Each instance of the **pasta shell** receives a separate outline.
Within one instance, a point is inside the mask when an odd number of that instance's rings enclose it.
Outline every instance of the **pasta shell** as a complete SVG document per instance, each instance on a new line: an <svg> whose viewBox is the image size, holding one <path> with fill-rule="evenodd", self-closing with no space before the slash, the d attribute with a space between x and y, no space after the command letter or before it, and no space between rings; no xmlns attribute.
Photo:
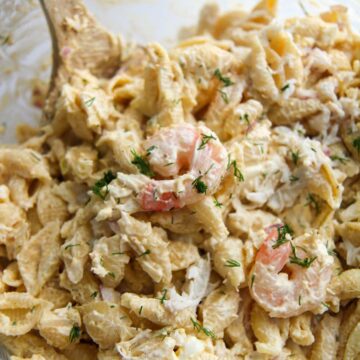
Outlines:
<svg viewBox="0 0 360 360"><path fill-rule="evenodd" d="M50 222L58 220L61 224L67 219L68 215L67 207L65 202L60 198L56 195L55 195L53 190L49 187L45 187L40 190L38 194L37 201L37 213L40 221L43 226Z"/></svg>
<svg viewBox="0 0 360 360"><path fill-rule="evenodd" d="M340 316L334 317L326 313L321 321L315 334L315 342L313 345L310 358L312 360L318 360L326 358L335 359L337 353L338 343L336 339L339 334L340 320Z"/></svg>
<svg viewBox="0 0 360 360"><path fill-rule="evenodd" d="M70 292L73 299L80 304L84 304L88 302L91 302L95 300L94 294L99 294L100 292L99 285L96 279L86 267L82 278L79 282L75 284L71 282L67 276L66 270L60 274L60 286L66 289Z"/></svg>
<svg viewBox="0 0 360 360"><path fill-rule="evenodd" d="M168 243L165 232L159 228L152 228L150 223L142 222L122 212L122 217L118 222L121 232L126 234L126 240L131 248L134 250L137 255L137 260L145 272L156 282L162 281L165 283L169 283L171 279L171 267L169 257Z"/></svg>
<svg viewBox="0 0 360 360"><path fill-rule="evenodd" d="M91 230L86 226L79 226L77 230L74 235L67 240L61 247L61 256L63 260L65 265L65 269L67 273L69 280L75 284L82 280L83 274L84 266L87 261L90 250L90 243L92 236Z"/></svg>
<svg viewBox="0 0 360 360"><path fill-rule="evenodd" d="M43 313L38 325L38 328L41 336L46 339L47 343L57 348L62 349L72 346L72 344L79 341L79 338L71 339L71 332L74 326L81 327L81 319L79 311L70 306L67 307L51 310L47 310Z"/></svg>
<svg viewBox="0 0 360 360"><path fill-rule="evenodd" d="M51 308L51 304L43 300L37 299L26 293L9 292L7 293L0 294L0 333L5 335L12 336L24 335L36 326L42 314L45 309Z"/></svg>
<svg viewBox="0 0 360 360"><path fill-rule="evenodd" d="M28 358L36 355L41 356L47 360L68 360L65 356L60 354L52 347L41 337L33 333L29 333L19 336L7 336L0 334L0 343L8 349L10 353L20 357Z"/></svg>
<svg viewBox="0 0 360 360"><path fill-rule="evenodd" d="M223 337L223 333L225 328L227 327L236 319L239 306L240 298L238 293L234 290L227 289L223 288L219 288L209 294L203 303L201 307L201 311L203 320L203 326L208 329L214 332L215 336Z"/></svg>
<svg viewBox="0 0 360 360"><path fill-rule="evenodd" d="M0 164L3 165L3 170L6 174L17 175L26 179L38 179L44 181L50 180L50 175L48 171L47 165L43 157L38 153L34 151L29 149L15 148L0 148Z"/></svg>
<svg viewBox="0 0 360 360"><path fill-rule="evenodd" d="M58 269L60 262L59 252L60 250L60 225L58 221L50 222L41 230L27 241L23 246L20 252L17 256L18 266L26 288L30 294L37 295L45 284L53 275Z"/></svg>
<svg viewBox="0 0 360 360"><path fill-rule="evenodd" d="M130 258L124 251L125 249L124 242L119 234L108 238L103 237L95 243L93 250L90 254L90 258L92 259L92 270L102 281L106 286L115 287L120 284L124 276L125 269L125 265L129 262Z"/></svg>
<svg viewBox="0 0 360 360"><path fill-rule="evenodd" d="M111 304L103 301L99 301L83 305L80 309L83 319L84 324L88 333L95 343L96 343L103 349L112 348L115 344L121 340L125 340L134 334L134 329L130 327L131 321L128 316L120 306L115 304Z"/></svg>

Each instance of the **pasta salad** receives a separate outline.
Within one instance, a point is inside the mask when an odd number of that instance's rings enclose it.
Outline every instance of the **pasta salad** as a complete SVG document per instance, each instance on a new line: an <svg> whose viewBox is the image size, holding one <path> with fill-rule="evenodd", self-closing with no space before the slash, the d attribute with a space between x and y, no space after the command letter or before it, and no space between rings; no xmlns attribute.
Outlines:
<svg viewBox="0 0 360 360"><path fill-rule="evenodd" d="M70 77L61 85L51 120L37 128L19 127L19 146L0 146L0 341L16 359L135 359L212 360L222 359L356 359L360 354L360 211L360 36L351 30L346 7L338 5L317 16L291 18L280 24L276 19L277 0L262 0L250 11L238 9L222 14L214 3L203 7L195 34L168 51L156 43L140 46L111 35L121 52L121 65L114 75L104 79L87 70L69 69ZM69 27L82 29L79 18L66 19Z"/></svg>

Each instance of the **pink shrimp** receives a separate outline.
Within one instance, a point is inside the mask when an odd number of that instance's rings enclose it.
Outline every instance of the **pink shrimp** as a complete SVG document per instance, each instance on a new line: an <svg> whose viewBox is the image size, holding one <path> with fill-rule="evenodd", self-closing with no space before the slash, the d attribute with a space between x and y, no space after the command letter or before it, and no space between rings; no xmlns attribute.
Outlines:
<svg viewBox="0 0 360 360"><path fill-rule="evenodd" d="M226 170L227 164L227 151L212 131L204 126L196 127L190 124L182 124L176 126L162 129L145 142L145 147L148 151L148 158L151 169L164 178L172 178L161 180L151 180L139 194L139 201L143 210L150 211L167 211L173 208L179 208L197 202L207 194L211 194L216 191Z"/></svg>
<svg viewBox="0 0 360 360"><path fill-rule="evenodd" d="M279 236L277 228L273 228L264 242L261 246L256 256L255 263L251 271L249 279L249 286L251 294L255 301L266 310L268 311L270 316L282 318L294 316L298 315L306 311L317 310L325 298L327 285L328 285L331 277L333 260L332 256L328 254L326 247L317 235L311 234L306 234L293 240L291 244L289 241L280 244L276 242ZM303 266L300 265L296 262L300 262ZM304 266L306 264L310 266Z"/></svg>

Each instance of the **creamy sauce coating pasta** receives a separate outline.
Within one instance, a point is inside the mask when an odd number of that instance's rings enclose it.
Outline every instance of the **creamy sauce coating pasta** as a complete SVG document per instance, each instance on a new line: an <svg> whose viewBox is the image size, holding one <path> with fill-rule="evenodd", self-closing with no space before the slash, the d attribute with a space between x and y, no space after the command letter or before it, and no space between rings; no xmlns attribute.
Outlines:
<svg viewBox="0 0 360 360"><path fill-rule="evenodd" d="M98 78L88 71L70 69L70 79L61 87L52 121L38 129L22 129L19 146L0 146L0 342L10 350L14 359L126 359L203 360L230 359L357 359L360 355L360 176L360 36L352 31L345 6L338 5L317 16L287 19L283 24L276 20L277 0L263 0L249 12L240 8L221 15L217 5L206 5L193 35L168 51L155 42L142 47L114 37L121 49L121 66L111 79ZM69 25L78 19L68 19Z"/></svg>

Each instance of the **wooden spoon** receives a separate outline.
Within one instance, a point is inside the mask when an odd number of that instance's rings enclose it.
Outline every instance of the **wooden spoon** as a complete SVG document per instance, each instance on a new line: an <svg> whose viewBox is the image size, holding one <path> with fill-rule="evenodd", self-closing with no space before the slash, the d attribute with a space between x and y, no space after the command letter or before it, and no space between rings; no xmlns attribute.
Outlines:
<svg viewBox="0 0 360 360"><path fill-rule="evenodd" d="M52 40L53 56L53 64L49 90L44 110L45 119L51 120L54 114L55 104L62 86L69 78L74 70L88 69L94 76L109 78L120 68L121 50L119 42L112 34L102 27L88 11L84 4L81 0L39 0L46 16Z"/></svg>

